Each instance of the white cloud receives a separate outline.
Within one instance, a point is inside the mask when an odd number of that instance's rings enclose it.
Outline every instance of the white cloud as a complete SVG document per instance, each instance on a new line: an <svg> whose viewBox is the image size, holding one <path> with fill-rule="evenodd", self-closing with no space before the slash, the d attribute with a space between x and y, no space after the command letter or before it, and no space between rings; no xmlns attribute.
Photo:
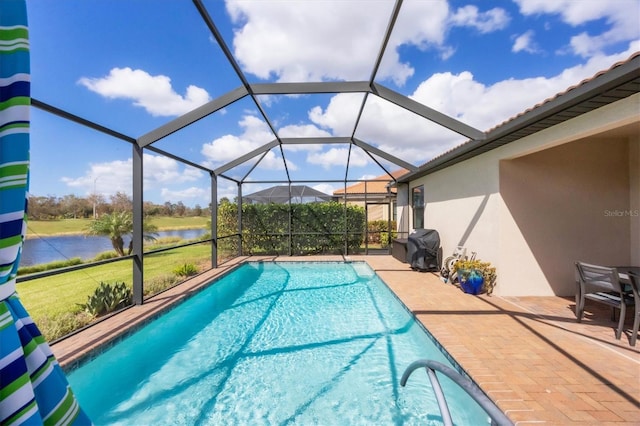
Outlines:
<svg viewBox="0 0 640 426"><path fill-rule="evenodd" d="M311 109L308 114L309 119L314 123L324 128L329 129L333 135L343 137L351 136L359 110L359 106L362 102L364 94L355 93L344 93L332 97L326 109L334 111L334 114L325 114L325 111L319 105Z"/></svg>
<svg viewBox="0 0 640 426"><path fill-rule="evenodd" d="M348 148L337 148L333 147L324 152L319 152L310 153L307 157L307 162L313 164L320 165L327 170L335 166L346 168L347 158L349 157L349 163L351 167L363 167L370 164L370 159L359 149L352 149L350 156Z"/></svg>
<svg viewBox="0 0 640 426"><path fill-rule="evenodd" d="M515 41L512 47L512 51L515 53L523 51L530 53L534 53L538 50L535 43L533 39L535 32L530 30L516 37Z"/></svg>
<svg viewBox="0 0 640 426"><path fill-rule="evenodd" d="M144 154L144 173L145 183L151 187L156 187L160 184L168 184L166 183L178 184L196 181L204 176L203 172L194 168L181 166L179 162L167 157L156 155Z"/></svg>
<svg viewBox="0 0 640 426"><path fill-rule="evenodd" d="M143 108L150 114L154 116L178 116L197 108L210 100L210 96L204 89L191 85L187 87L185 95L180 95L174 91L169 77L162 75L152 76L144 70L125 68L113 68L106 77L94 78L83 77L77 82L92 91L110 99L119 99L132 100L135 105Z"/></svg>
<svg viewBox="0 0 640 426"><path fill-rule="evenodd" d="M132 162L129 158L128 160L117 160L104 163L90 164L90 168L86 171L84 175L79 177L61 177L61 181L71 188L84 190L87 195L95 193L108 197L120 192L130 195L132 194Z"/></svg>
<svg viewBox="0 0 640 426"><path fill-rule="evenodd" d="M359 139L383 149L388 153L411 163L421 162L427 157L435 155L450 145L452 140L461 139L458 135L436 125L425 119L402 108L375 96L369 96L355 136ZM360 106L360 100L350 97L340 100L334 100L346 95L338 93L326 109L322 110L316 106L316 113L309 116L313 119L326 123L334 123L335 127L354 126L350 119L344 119L344 123L339 122L345 117L344 112L348 110L351 101L351 109L357 111ZM312 157L315 164L344 165L346 158L346 149L322 154ZM354 164L360 166L370 163L369 157L364 154L361 149L356 147L352 151L352 155L358 155Z"/></svg>
<svg viewBox="0 0 640 426"><path fill-rule="evenodd" d="M325 193L325 194L332 195L333 193L337 188L332 185L328 184L318 184L313 186L312 187L312 188L318 191Z"/></svg>
<svg viewBox="0 0 640 426"><path fill-rule="evenodd" d="M132 195L132 158L124 160L117 160L108 162L91 164L83 176L74 178L70 177L62 177L61 181L71 188L83 189L87 195L95 193L108 197L118 192L121 192ZM203 177L203 173L196 169L182 166L179 162L166 157L148 154L144 154L144 191L155 189L167 184L178 185L189 182L194 182Z"/></svg>
<svg viewBox="0 0 640 426"><path fill-rule="evenodd" d="M266 80L274 76L280 81L310 81L324 79L359 79L368 78L393 4L389 2L367 2L367 14L363 13L362 3L358 2L237 2L227 1L227 9L236 27L233 44L236 56L246 71Z"/></svg>
<svg viewBox="0 0 640 426"><path fill-rule="evenodd" d="M201 206L208 205L211 199L211 192L203 188L195 187L191 187L183 189L173 190L166 188L162 188L160 192L162 199L166 202L170 201L173 202L181 201L186 204L190 204L189 201L193 201Z"/></svg>
<svg viewBox="0 0 640 426"><path fill-rule="evenodd" d="M216 139L209 143L203 145L201 152L205 158L204 164L208 167L215 168L238 158L256 149L273 140L275 137L270 130L268 125L262 120L257 117L250 115L245 115L239 123L243 133L239 136L228 134ZM262 159L258 167L271 170L284 170L284 163L280 157L275 154L271 149ZM293 163L287 160L287 167L291 170L297 170L297 166ZM254 161L258 159L254 156Z"/></svg>
<svg viewBox="0 0 640 426"><path fill-rule="evenodd" d="M291 2L275 1L245 2L227 1L227 9L235 26L233 45L235 54L244 70L262 79L274 79L278 81L363 80L369 78L391 14L393 2L374 1L366 3L366 13L363 13L363 2L340 1L336 2ZM445 59L456 51L444 42L450 26L467 26L484 33L504 28L510 19L503 9L497 8L482 12L476 6L466 6L451 14L446 0L407 1L403 4L377 75L377 79L390 79L400 86L415 73L411 64L402 61L398 52L401 45L416 45L420 50L435 49Z"/></svg>
<svg viewBox="0 0 640 426"><path fill-rule="evenodd" d="M224 179L218 179L218 183L217 194L218 202L221 198L225 197L232 201L238 196L238 189L237 184L231 181Z"/></svg>
<svg viewBox="0 0 640 426"><path fill-rule="evenodd" d="M289 125L282 127L278 130L279 135L284 138L303 137L328 137L332 135L326 131L319 128L313 125L307 124L302 125Z"/></svg>
<svg viewBox="0 0 640 426"><path fill-rule="evenodd" d="M617 0L613 1L591 0L558 0L554 1L536 0L516 0L520 7L521 13L525 15L552 14L559 15L563 21L572 26L577 27L583 24L599 20L604 20L609 24L610 29L600 34L590 34L583 32L571 38L570 44L575 54L585 57L590 57L603 52L605 48L615 43L640 39L640 27L639 23L640 9L640 3L636 0Z"/></svg>
<svg viewBox="0 0 640 426"><path fill-rule="evenodd" d="M498 8L494 8L485 12L480 12L476 6L472 5L468 5L457 9L455 13L450 18L452 23L457 26L466 26L474 28L483 33L487 33L502 29L506 27L510 20L508 15L504 9Z"/></svg>

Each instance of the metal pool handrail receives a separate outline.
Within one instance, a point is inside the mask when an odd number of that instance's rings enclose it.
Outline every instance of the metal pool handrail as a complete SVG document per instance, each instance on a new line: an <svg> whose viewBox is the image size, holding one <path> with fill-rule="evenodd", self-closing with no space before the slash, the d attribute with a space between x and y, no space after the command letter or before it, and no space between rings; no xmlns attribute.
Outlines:
<svg viewBox="0 0 640 426"><path fill-rule="evenodd" d="M514 425L503 412L470 380L451 368L437 361L425 359L421 359L410 364L403 374L400 383L404 387L410 375L417 369L424 366L434 390L443 419L444 426L452 426L453 423L448 405L443 391L435 372L437 371L445 375L457 384L481 406L487 413L490 416L492 425Z"/></svg>

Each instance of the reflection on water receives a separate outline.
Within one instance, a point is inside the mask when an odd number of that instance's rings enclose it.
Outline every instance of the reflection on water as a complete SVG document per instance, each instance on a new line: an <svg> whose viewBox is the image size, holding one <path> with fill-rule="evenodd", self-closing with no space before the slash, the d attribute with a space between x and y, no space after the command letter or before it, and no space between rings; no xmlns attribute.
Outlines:
<svg viewBox="0 0 640 426"><path fill-rule="evenodd" d="M20 266L28 266L79 257L85 260L93 258L101 252L114 250L108 237L98 236L66 235L68 236L58 236L31 238L25 240L20 263ZM200 237L206 233L206 229L188 229L186 230L162 231L158 232L157 238L170 237L179 237L185 240L195 239ZM128 237L125 237L125 249L129 243Z"/></svg>

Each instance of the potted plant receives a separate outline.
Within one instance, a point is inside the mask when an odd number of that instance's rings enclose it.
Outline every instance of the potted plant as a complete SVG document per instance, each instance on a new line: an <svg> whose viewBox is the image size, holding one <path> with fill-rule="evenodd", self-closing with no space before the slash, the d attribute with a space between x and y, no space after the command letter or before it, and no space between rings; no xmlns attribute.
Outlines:
<svg viewBox="0 0 640 426"><path fill-rule="evenodd" d="M480 260L461 260L456 262L453 268L457 275L460 286L465 293L476 294L486 293L490 295L493 291L496 279L496 268L492 266L490 262L484 262Z"/></svg>

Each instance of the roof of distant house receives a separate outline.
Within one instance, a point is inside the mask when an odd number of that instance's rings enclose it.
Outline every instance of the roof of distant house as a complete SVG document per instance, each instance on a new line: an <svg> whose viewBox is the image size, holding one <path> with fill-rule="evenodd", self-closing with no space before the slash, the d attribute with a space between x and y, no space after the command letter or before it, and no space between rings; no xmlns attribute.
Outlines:
<svg viewBox="0 0 640 426"><path fill-rule="evenodd" d="M389 183L393 183L397 178L407 173L407 169L398 169L398 170L377 177L371 180L364 182L360 182L342 189L334 190L333 195L340 195L345 194L345 189L347 194L371 194L386 194ZM397 192L395 186L391 186L391 192L393 193Z"/></svg>
<svg viewBox="0 0 640 426"><path fill-rule="evenodd" d="M256 203L287 203L291 200L297 202L320 201L328 201L332 200L332 196L314 189L310 187L302 185L283 185L279 186L275 186L243 196L243 200L249 200Z"/></svg>

